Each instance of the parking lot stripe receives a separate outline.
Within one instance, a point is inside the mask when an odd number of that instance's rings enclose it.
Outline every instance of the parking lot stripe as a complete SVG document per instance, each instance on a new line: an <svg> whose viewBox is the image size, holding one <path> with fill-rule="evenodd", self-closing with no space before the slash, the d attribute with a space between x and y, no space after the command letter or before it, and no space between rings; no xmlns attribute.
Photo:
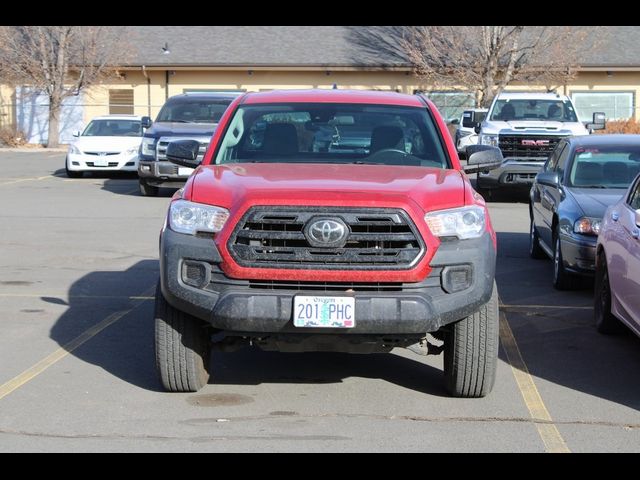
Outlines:
<svg viewBox="0 0 640 480"><path fill-rule="evenodd" d="M78 336L46 357L41 360L31 367L7 382L0 386L0 400L27 383L39 375L105 329L136 309L139 306L144 303L145 299L154 291L155 287L144 292L139 301L138 299L131 308L111 314L103 320L86 330Z"/></svg>
<svg viewBox="0 0 640 480"><path fill-rule="evenodd" d="M0 186L2 186L19 183L29 181L38 181L49 178L53 178L49 175L45 176L39 177L26 178L10 181L8 182L0 183Z"/></svg>
<svg viewBox="0 0 640 480"><path fill-rule="evenodd" d="M517 344L515 338L504 313L500 312L500 338L509 363L519 389L545 447L545 451L551 453L570 453L570 450L553 421L531 376Z"/></svg>

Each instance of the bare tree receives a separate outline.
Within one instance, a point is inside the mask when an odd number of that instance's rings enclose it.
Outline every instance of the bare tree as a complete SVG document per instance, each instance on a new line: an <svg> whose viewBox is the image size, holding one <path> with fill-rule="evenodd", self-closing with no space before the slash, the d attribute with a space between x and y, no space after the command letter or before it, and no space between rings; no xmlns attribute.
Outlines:
<svg viewBox="0 0 640 480"><path fill-rule="evenodd" d="M408 27L366 27L353 33L356 42L365 49L395 63L404 62L412 66L418 77L433 87L465 90L475 92L476 106L489 106L493 98L505 89L507 85L517 82L544 84L549 87L562 85L575 76L582 52L594 47L594 43L589 44L588 40L598 38L592 26L589 31L580 27L508 26L412 26Z"/></svg>
<svg viewBox="0 0 640 480"><path fill-rule="evenodd" d="M117 65L122 65L129 50L123 30L116 27L84 26L0 26L0 74L2 81L16 85L27 85L48 95L49 108L48 147L57 147L59 143L59 129L60 113L63 100L69 96L76 95L87 88L117 73Z"/></svg>

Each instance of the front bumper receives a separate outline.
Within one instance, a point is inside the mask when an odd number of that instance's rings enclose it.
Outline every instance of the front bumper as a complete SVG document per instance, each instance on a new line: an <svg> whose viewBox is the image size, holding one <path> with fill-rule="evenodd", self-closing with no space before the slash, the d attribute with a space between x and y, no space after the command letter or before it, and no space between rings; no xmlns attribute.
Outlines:
<svg viewBox="0 0 640 480"><path fill-rule="evenodd" d="M182 188L190 174L194 170L185 167L181 167L168 161L152 161L140 160L138 167L138 176L142 179L149 185L154 186L160 186L172 188Z"/></svg>
<svg viewBox="0 0 640 480"><path fill-rule="evenodd" d="M162 233L160 245L160 269L162 293L167 301L176 308L207 322L217 329L230 333L279 333L400 334L423 335L464 318L475 312L491 298L494 280L496 255L491 236L487 233L478 239L461 241L443 242L431 262L432 272L423 282L394 284L391 290L376 284L339 284L311 282L282 282L239 280L226 277L218 265L222 260L213 240L180 234L166 228ZM355 296L356 327L346 330L293 327L292 316L294 295ZM468 266L473 274L469 288L457 293L447 293L442 286L443 278L453 265ZM197 270L201 272L195 285L189 273Z"/></svg>
<svg viewBox="0 0 640 480"><path fill-rule="evenodd" d="M597 237L583 235L579 236L567 236L561 234L560 238L563 261L565 268L570 272L578 274L590 276L594 274L596 253Z"/></svg>
<svg viewBox="0 0 640 480"><path fill-rule="evenodd" d="M90 171L94 172L101 171L124 171L133 172L137 171L138 165L138 153L128 154L124 153L113 155L97 155L77 154L67 153L67 169L71 171Z"/></svg>
<svg viewBox="0 0 640 480"><path fill-rule="evenodd" d="M530 187L533 183L537 174L540 172L545 162L544 160L538 161L527 161L511 159L507 158L499 168L485 172L480 172L478 176L478 185L483 188L518 187Z"/></svg>

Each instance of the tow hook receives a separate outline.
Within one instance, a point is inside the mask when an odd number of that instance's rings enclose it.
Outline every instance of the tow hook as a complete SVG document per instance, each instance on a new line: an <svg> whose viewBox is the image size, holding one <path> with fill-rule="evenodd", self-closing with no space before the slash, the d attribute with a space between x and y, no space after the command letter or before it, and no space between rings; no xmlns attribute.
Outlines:
<svg viewBox="0 0 640 480"><path fill-rule="evenodd" d="M439 345L432 343L424 336L418 343L410 345L406 348L411 351L417 354L422 356L433 355L440 355L444 350L444 344L443 340Z"/></svg>

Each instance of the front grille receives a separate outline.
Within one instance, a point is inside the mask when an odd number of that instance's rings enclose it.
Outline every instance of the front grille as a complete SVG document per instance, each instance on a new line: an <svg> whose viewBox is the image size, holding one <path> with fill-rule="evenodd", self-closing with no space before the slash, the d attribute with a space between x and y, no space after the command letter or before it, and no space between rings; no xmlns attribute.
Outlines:
<svg viewBox="0 0 640 480"><path fill-rule="evenodd" d="M261 207L250 208L239 222L229 240L228 248L235 261L241 266L263 268L314 268L322 270L339 269L382 270L399 270L412 268L425 253L425 245L417 229L406 212L400 209L311 207ZM306 225L316 218L341 219L347 226L349 231L344 247L314 247L309 244L303 231Z"/></svg>
<svg viewBox="0 0 640 480"><path fill-rule="evenodd" d="M109 156L118 155L121 153L119 152L87 152L89 151L83 153L87 155L100 156Z"/></svg>
<svg viewBox="0 0 640 480"><path fill-rule="evenodd" d="M547 158L559 142L565 136L535 135L499 135L499 146L505 158L509 157L538 158Z"/></svg>
<svg viewBox="0 0 640 480"><path fill-rule="evenodd" d="M160 161L166 160L166 152L168 144L172 141L179 140L195 140L200 141L200 145L198 157L198 160L202 160L207 147L208 147L208 142L202 142L198 139L194 139L183 137L163 137L159 139L156 148L156 159Z"/></svg>
<svg viewBox="0 0 640 480"><path fill-rule="evenodd" d="M106 165L95 165L95 163L93 162L86 162L86 165L89 167L100 168L112 167L116 167L118 166L118 162L108 162L108 164Z"/></svg>

